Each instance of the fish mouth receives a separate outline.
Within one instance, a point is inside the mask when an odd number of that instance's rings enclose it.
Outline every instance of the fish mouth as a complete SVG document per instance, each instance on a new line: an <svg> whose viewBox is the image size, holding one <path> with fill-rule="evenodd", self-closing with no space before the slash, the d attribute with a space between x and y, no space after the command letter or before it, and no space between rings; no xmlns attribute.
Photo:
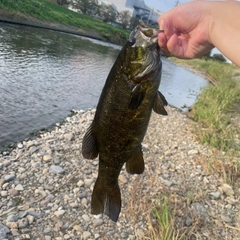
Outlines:
<svg viewBox="0 0 240 240"><path fill-rule="evenodd" d="M163 32L163 30L160 30L156 28L154 28L145 24L142 20L139 20L139 24L138 25L131 33L129 37L129 41L132 43L135 43L139 36L140 33L140 36L143 41L144 42L148 44L146 45L150 45L154 43L157 43L158 38L158 34L161 32ZM135 46L135 44L132 45Z"/></svg>
<svg viewBox="0 0 240 240"><path fill-rule="evenodd" d="M161 32L164 32L164 30L156 29L158 28L153 28L149 26L148 26L141 20L139 20L139 25L138 25L140 32L146 36L147 37L151 39L153 39L158 38L158 34Z"/></svg>

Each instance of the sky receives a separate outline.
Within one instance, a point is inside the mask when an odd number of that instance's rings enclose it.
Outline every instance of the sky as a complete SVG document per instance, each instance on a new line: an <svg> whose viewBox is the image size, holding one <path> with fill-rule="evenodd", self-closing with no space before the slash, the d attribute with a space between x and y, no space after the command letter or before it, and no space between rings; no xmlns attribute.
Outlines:
<svg viewBox="0 0 240 240"><path fill-rule="evenodd" d="M147 6L150 6L154 8L162 11L165 12L169 10L175 6L176 2L182 3L191 1L189 0L146 0L144 1Z"/></svg>

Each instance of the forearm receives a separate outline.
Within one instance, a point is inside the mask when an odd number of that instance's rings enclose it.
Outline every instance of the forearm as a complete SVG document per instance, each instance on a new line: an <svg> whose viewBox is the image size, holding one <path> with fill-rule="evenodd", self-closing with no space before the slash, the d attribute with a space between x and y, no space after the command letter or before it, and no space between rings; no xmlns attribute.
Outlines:
<svg viewBox="0 0 240 240"><path fill-rule="evenodd" d="M211 19L209 26L209 38L210 43L220 50L224 55L237 65L240 66L240 22L239 18L240 14L240 2L232 1L225 2L212 2L210 11Z"/></svg>

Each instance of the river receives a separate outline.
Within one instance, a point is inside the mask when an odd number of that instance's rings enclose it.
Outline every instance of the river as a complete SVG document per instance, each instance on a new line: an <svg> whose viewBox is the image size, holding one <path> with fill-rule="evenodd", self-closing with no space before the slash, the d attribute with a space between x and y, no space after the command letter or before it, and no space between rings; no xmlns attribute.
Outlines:
<svg viewBox="0 0 240 240"><path fill-rule="evenodd" d="M0 150L9 144L15 143L27 137L32 133L41 129L45 129L56 123L65 119L72 109L86 109L96 107L100 93L110 69L119 53L120 47L115 45L102 42L78 36L46 30L8 24L0 23ZM183 106L191 106L195 101L197 95L203 87L207 86L208 82L200 76L163 58L163 73L160 89L170 104L179 108Z"/></svg>

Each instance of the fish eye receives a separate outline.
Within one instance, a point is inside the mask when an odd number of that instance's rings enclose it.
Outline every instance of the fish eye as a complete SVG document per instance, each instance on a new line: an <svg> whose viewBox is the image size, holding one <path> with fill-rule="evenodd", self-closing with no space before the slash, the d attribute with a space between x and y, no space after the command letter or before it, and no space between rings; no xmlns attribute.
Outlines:
<svg viewBox="0 0 240 240"><path fill-rule="evenodd" d="M133 46L136 42L136 39L134 37L133 39L129 40L129 46Z"/></svg>

